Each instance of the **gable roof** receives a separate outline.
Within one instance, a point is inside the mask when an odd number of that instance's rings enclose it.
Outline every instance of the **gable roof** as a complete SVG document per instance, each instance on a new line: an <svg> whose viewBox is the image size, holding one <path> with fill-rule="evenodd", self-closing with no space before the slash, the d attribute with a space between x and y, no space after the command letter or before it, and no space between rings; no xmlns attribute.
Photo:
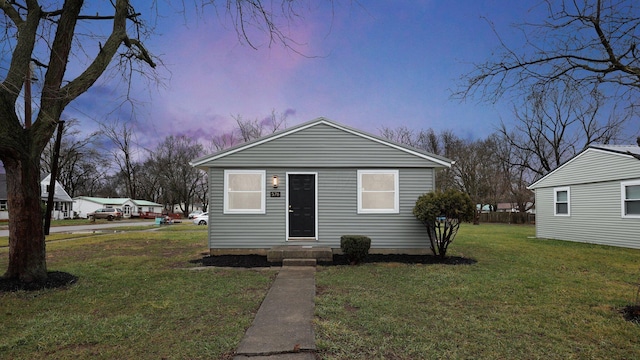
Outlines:
<svg viewBox="0 0 640 360"><path fill-rule="evenodd" d="M611 152L616 153L631 155L637 158L640 156L640 146L632 145L594 145L590 148L598 149Z"/></svg>
<svg viewBox="0 0 640 360"><path fill-rule="evenodd" d="M143 200L136 200L132 199L132 202L138 206L147 206L158 207L162 207L162 205L151 201Z"/></svg>
<svg viewBox="0 0 640 360"><path fill-rule="evenodd" d="M73 201L69 195L59 182L56 179L54 187L54 193L53 195L54 201L63 202L71 202ZM41 184L46 186L42 188L42 192L41 196L43 200L48 198L48 192L46 191L47 187L50 183L51 177L51 173L41 180Z"/></svg>
<svg viewBox="0 0 640 360"><path fill-rule="evenodd" d="M160 204L145 200L136 200L128 198L109 198L95 197L79 196L74 198L74 200L83 200L93 202L97 204L104 205L118 205L123 206L126 202L130 201L138 206L147 206L162 207L162 205Z"/></svg>
<svg viewBox="0 0 640 360"><path fill-rule="evenodd" d="M401 144L346 126L337 123L322 117L315 119L264 137L226 149L219 152L192 160L189 164L195 167L202 168L208 163L242 151L248 149L291 135L320 124L323 124L331 127L351 134L395 149L435 163L444 167L450 167L452 161L446 158Z"/></svg>
<svg viewBox="0 0 640 360"><path fill-rule="evenodd" d="M130 200L129 198L107 198L95 197L79 196L74 198L74 200L78 200L79 199L88 201L96 203L102 205L122 205L126 202Z"/></svg>
<svg viewBox="0 0 640 360"><path fill-rule="evenodd" d="M71 198L66 191L58 181L55 182L54 197L54 201L63 202L72 202ZM7 200L7 192L6 173L0 173L0 200ZM50 185L50 174L41 180L41 185ZM41 199L47 200L48 194L45 187L41 192Z"/></svg>
<svg viewBox="0 0 640 360"><path fill-rule="evenodd" d="M550 177L554 176L558 172L570 166L574 163L579 162L584 157L590 156L595 153L598 153L621 158L636 159L638 160L637 164L640 168L640 146L630 145L591 145L573 157L527 187L527 189L533 190L534 189L540 187L541 183L545 181Z"/></svg>

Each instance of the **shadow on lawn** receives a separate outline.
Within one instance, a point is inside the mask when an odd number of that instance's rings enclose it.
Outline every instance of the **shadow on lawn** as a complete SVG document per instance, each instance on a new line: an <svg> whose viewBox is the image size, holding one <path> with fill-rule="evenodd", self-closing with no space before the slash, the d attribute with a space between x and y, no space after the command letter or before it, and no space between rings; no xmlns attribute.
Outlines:
<svg viewBox="0 0 640 360"><path fill-rule="evenodd" d="M16 279L7 279L0 277L0 293L6 292L27 291L36 291L46 289L51 289L65 287L73 284L77 282L78 278L77 276L64 272L54 271L50 271L46 280L39 282L34 282L26 283Z"/></svg>
<svg viewBox="0 0 640 360"><path fill-rule="evenodd" d="M475 259L453 256L443 259L430 255L414 255L392 254L387 255L377 254L369 254L362 263L393 263L416 264L436 264L459 265L471 265L477 262ZM271 263L267 261L267 257L259 255L217 255L215 256L205 256L200 259L191 260L190 263L197 264L204 266L229 267L236 267L249 268L260 267L281 266L283 263ZM318 265L323 266L350 265L345 255L333 255L333 262L318 262Z"/></svg>

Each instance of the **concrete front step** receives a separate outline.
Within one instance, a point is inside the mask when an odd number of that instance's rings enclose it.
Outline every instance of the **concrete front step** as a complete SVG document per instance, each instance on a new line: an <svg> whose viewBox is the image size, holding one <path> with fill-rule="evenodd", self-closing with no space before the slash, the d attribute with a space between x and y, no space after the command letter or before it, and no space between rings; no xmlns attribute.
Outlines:
<svg viewBox="0 0 640 360"><path fill-rule="evenodd" d="M282 266L310 266L315 267L317 263L316 259L298 259L288 258L282 260Z"/></svg>
<svg viewBox="0 0 640 360"><path fill-rule="evenodd" d="M276 246L267 251L267 260L270 262L284 262L285 259L312 259L316 261L333 261L333 252L331 248L327 247L294 246Z"/></svg>

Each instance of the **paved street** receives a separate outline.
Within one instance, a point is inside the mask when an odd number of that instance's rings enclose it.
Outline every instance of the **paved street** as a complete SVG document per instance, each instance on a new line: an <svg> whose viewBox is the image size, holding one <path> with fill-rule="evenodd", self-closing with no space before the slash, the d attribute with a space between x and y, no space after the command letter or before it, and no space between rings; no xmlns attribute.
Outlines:
<svg viewBox="0 0 640 360"><path fill-rule="evenodd" d="M84 231L99 230L117 227L128 226L149 226L154 225L154 220L153 219L146 221L115 221L105 224L91 224L89 220L87 220L87 225L64 226L54 227L50 227L50 233L54 233L75 232ZM0 230L0 237L9 236L9 230Z"/></svg>

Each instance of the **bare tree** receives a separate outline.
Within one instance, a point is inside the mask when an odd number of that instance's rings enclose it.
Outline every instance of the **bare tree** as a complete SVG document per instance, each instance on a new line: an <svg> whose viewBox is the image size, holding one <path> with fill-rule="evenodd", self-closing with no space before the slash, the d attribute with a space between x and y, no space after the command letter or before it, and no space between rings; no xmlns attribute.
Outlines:
<svg viewBox="0 0 640 360"><path fill-rule="evenodd" d="M522 47L507 44L498 34L502 51L498 52L495 58L476 66L476 70L462 78L465 80L457 95L466 97L480 91L480 96L486 99L495 100L507 91L526 92L533 86L540 88L556 88L557 82L574 84L572 86L589 90L604 84L613 89L617 98L627 100L629 105L635 104L640 88L640 54L637 48L640 19L640 6L636 0L565 0L559 1L545 0L544 4L548 11L548 19L540 24L526 23L516 27L527 41Z"/></svg>
<svg viewBox="0 0 640 360"><path fill-rule="evenodd" d="M134 142L135 133L133 124L115 121L110 123L101 123L102 133L110 140L114 146L111 150L115 164L123 179L126 187L126 197L137 199L136 167L134 165L138 149Z"/></svg>
<svg viewBox="0 0 640 360"><path fill-rule="evenodd" d="M3 57L10 58L9 66L0 85L0 156L7 174L9 213L9 265L4 277L18 279L25 282L45 280L47 273L43 227L38 225L40 214L39 163L41 154L51 137L66 106L90 88L102 74L119 51L126 57L139 60L153 67L157 66L140 40L128 33L128 22L139 25L139 16L127 0L114 0L113 12L107 16L82 14L83 0L68 0L61 4L49 2L43 4L35 0L22 1L0 1L0 9L4 16L0 18L0 22L5 29L2 33ZM30 67L31 62L46 70L36 99L40 102L34 119L28 112L21 122L16 104L24 86L30 91L31 74ZM75 57L80 35L76 30L79 18L83 20L83 32L87 31L92 20L112 23L111 33L99 41L88 42L83 54L95 53L94 58ZM68 63L79 59L76 65L81 69L77 76L67 73ZM31 107L30 98L26 100L28 111Z"/></svg>
<svg viewBox="0 0 640 360"><path fill-rule="evenodd" d="M449 130L443 131L438 134L432 129L422 130L418 132L405 127L399 127L395 129L385 127L381 129L382 136L391 140L452 159L454 163L450 169L439 170L436 176L436 185L439 190L455 189L466 193L475 204L496 206L498 202L504 197L507 190L503 181L504 177L502 173L501 160L497 153L498 149L497 137L493 135L483 140L469 140L461 139ZM473 219L477 222L478 216Z"/></svg>
<svg viewBox="0 0 640 360"><path fill-rule="evenodd" d="M31 0L17 1L0 0L0 9L3 15L0 20L3 30L0 35L2 45L0 52L8 67L2 74L0 86L0 157L7 175L9 215L9 263L4 277L25 282L43 281L47 278L46 254L43 228L40 223L40 209L39 164L42 151L49 141L64 110L69 104L91 88L102 75L115 58L130 70L122 73L146 75L156 64L156 60L144 46L141 36L148 34L140 15L128 0L112 0L109 14L96 13L95 2L85 4L84 0L46 1ZM278 25L282 17L290 20L300 15L292 1L282 0L281 7L257 1L228 0L219 5L231 18L240 39L251 46L257 47L245 31L249 26L258 27L268 38L270 43L287 43L291 40ZM31 115L31 62L45 73L33 98L38 103L37 114ZM25 89L25 115L22 120L17 103ZM202 1L203 7L210 2Z"/></svg>
<svg viewBox="0 0 640 360"><path fill-rule="evenodd" d="M216 152L224 149L229 148L241 143L240 139L236 136L234 132L227 132L229 133L224 133L220 135L216 135L211 139L210 144L209 150L212 152Z"/></svg>
<svg viewBox="0 0 640 360"><path fill-rule="evenodd" d="M69 194L72 198L79 194L86 195L81 191L91 187L90 185L95 179L100 177L101 173L96 164L101 164L105 162L101 152L96 149L97 142L101 135L100 131L96 131L89 134L82 134L79 128L79 121L76 119L66 120L62 136L59 159L58 158L59 168L57 179ZM52 138L42 152L41 161L41 174L45 175L51 172L51 168L53 159L54 139Z"/></svg>
<svg viewBox="0 0 640 360"><path fill-rule="evenodd" d="M200 194L203 178L206 177L206 173L199 169L192 167L189 163L192 159L202 156L203 149L202 145L189 138L182 136L177 137L169 136L159 145L153 153L153 158L156 163L161 186L164 188L166 197L164 203L172 206L178 204L181 210L186 216L190 210L196 196Z"/></svg>
<svg viewBox="0 0 640 360"><path fill-rule="evenodd" d="M162 181L161 177L162 173L162 164L159 164L153 156L149 156L140 166L141 171L137 171L137 175L136 178L138 195L142 199L158 203L163 197L164 190L162 186Z"/></svg>
<svg viewBox="0 0 640 360"><path fill-rule="evenodd" d="M424 148L421 134L425 131L416 132L416 130L403 126L398 127L394 128L383 126L379 131L382 137L392 141L398 143L410 146L419 149L428 150ZM433 132L432 128L427 130L428 131Z"/></svg>
<svg viewBox="0 0 640 360"><path fill-rule="evenodd" d="M380 132L382 137L395 142L413 147L417 149L429 152L435 155L443 156L450 159L454 159L453 157L460 140L451 130L447 130L437 133L431 128L418 131L402 126L397 128L381 127ZM453 170L449 168L446 168L437 170L436 177L436 188L440 190L445 190L453 188L460 189L456 185Z"/></svg>
<svg viewBox="0 0 640 360"><path fill-rule="evenodd" d="M445 143L450 152L446 155L455 161L450 171L451 182L455 188L467 194L480 210L487 204L495 211L498 203L505 197L506 189L504 182L503 168L498 153L498 144L494 135L481 140L473 140L457 138L452 134L448 134ZM474 225L479 223L479 214L477 211L474 217Z"/></svg>
<svg viewBox="0 0 640 360"><path fill-rule="evenodd" d="M604 107L604 100L596 90L590 98L584 98L582 92L568 86L561 89L550 88L543 90L533 90L523 103L514 107L515 118L512 125L502 123L499 131L501 135L514 150L510 153L515 155L509 159L511 166L523 167L533 172L537 179L557 167L587 146L593 143L609 143L621 137L623 126L630 116L628 112L619 113L614 109Z"/></svg>
<svg viewBox="0 0 640 360"><path fill-rule="evenodd" d="M229 132L214 136L211 140L209 150L216 152L239 144L257 139L265 135L274 133L287 127L287 122L288 112L278 114L274 109L270 115L262 119L246 120L240 115L231 115L238 126Z"/></svg>

